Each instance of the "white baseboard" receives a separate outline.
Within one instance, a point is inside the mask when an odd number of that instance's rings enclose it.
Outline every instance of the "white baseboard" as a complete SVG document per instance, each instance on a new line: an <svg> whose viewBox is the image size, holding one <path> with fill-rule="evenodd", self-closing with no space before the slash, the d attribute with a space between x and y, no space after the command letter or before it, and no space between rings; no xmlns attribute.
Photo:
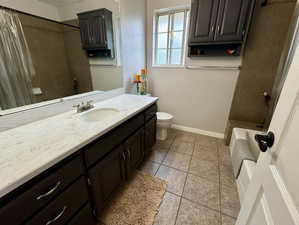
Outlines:
<svg viewBox="0 0 299 225"><path fill-rule="evenodd" d="M222 133L213 132L209 131L202 130L195 128L183 126L175 124L173 124L172 127L174 129L188 132L204 135L213 137L217 138L224 139L224 134Z"/></svg>

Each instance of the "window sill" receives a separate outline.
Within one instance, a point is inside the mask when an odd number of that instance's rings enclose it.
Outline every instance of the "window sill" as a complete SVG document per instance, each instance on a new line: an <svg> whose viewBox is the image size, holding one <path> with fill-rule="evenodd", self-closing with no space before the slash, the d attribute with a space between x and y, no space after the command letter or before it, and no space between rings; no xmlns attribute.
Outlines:
<svg viewBox="0 0 299 225"><path fill-rule="evenodd" d="M167 69L183 69L186 67L183 65L152 65L152 68Z"/></svg>

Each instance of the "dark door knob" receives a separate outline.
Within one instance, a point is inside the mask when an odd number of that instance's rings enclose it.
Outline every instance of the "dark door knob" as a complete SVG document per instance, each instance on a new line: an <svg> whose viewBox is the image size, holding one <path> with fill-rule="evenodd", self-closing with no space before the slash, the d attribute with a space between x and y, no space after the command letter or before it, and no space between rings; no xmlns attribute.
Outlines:
<svg viewBox="0 0 299 225"><path fill-rule="evenodd" d="M275 140L275 136L273 132L268 132L268 134L266 135L258 135L260 134L255 135L255 139L257 142L261 151L264 152L265 152L274 145Z"/></svg>

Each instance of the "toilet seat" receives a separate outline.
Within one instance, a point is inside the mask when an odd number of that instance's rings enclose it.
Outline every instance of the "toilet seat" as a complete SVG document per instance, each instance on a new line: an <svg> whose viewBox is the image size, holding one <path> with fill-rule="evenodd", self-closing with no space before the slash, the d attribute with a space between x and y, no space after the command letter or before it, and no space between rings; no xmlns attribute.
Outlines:
<svg viewBox="0 0 299 225"><path fill-rule="evenodd" d="M157 120L160 121L166 121L174 119L173 118L173 116L167 113L161 112L157 112Z"/></svg>

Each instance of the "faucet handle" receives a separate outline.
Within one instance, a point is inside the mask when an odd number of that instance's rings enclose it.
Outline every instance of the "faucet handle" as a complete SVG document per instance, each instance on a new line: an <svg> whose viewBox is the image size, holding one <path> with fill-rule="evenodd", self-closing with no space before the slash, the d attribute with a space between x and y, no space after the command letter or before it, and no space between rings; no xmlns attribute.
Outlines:
<svg viewBox="0 0 299 225"><path fill-rule="evenodd" d="M80 108L80 104L76 104L78 105L72 105L74 106L72 107L77 109L77 113L78 112Z"/></svg>
<svg viewBox="0 0 299 225"><path fill-rule="evenodd" d="M73 105L73 108L77 108L81 105L80 104L77 104Z"/></svg>
<svg viewBox="0 0 299 225"><path fill-rule="evenodd" d="M93 100L89 100L91 101L87 101L87 106L93 107L94 106L90 103L93 103Z"/></svg>

